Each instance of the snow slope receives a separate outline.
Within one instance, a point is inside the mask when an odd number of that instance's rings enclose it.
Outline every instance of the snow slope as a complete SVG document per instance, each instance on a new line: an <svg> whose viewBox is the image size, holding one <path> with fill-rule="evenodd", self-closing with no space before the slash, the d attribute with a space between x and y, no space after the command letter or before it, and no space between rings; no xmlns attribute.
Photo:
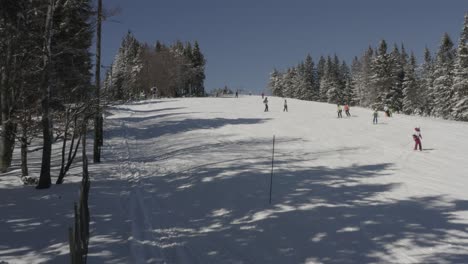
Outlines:
<svg viewBox="0 0 468 264"><path fill-rule="evenodd" d="M92 233L89 263L468 263L468 195L466 191L468 166L468 124L464 123L398 115L391 118L380 117L379 125L372 125L372 112L366 109L351 108L352 118L337 119L334 105L288 99L289 113L282 112L282 99L270 97L270 112L264 113L260 96L247 96L239 98L197 98L154 100L112 107L106 115L106 137L102 165L92 167L93 178L91 194ZM0 260L30 263L12 248L2 250L0 246ZM412 132L415 126L421 126L424 152L413 151ZM276 136L272 204L268 204L273 134ZM49 255L48 263L58 263L65 253ZM37 257L44 257L44 250L35 250ZM26 242L25 247L35 248L34 242ZM0 194L8 189L6 185L0 188ZM19 215L7 216L13 222ZM0 207L3 219L4 207ZM2 235L9 232L0 229Z"/></svg>

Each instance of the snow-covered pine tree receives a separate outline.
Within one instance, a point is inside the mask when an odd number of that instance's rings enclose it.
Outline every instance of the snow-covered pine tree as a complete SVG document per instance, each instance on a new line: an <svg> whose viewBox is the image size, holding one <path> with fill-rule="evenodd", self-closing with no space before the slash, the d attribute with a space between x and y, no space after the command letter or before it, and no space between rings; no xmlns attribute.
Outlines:
<svg viewBox="0 0 468 264"><path fill-rule="evenodd" d="M353 59L350 70L350 80L352 84L354 97L353 96L352 102L353 100L354 104L361 105L362 99L362 94L361 87L358 87L358 83L361 78L362 66L362 64L356 55Z"/></svg>
<svg viewBox="0 0 468 264"><path fill-rule="evenodd" d="M468 11L464 17L464 23L458 46L457 53L457 57L454 68L454 73L453 88L455 92L453 100L453 110L452 115L455 119L459 120L468 121Z"/></svg>
<svg viewBox="0 0 468 264"><path fill-rule="evenodd" d="M331 82L333 71L332 61L330 56L327 56L327 58L323 67L324 68L320 70L320 101L324 102L328 102L328 91L331 84Z"/></svg>
<svg viewBox="0 0 468 264"><path fill-rule="evenodd" d="M316 71L315 67L314 62L310 54L309 53L306 57L304 65L304 77L306 85L307 92L305 98L303 99L308 100L317 101L319 97L318 84L317 86L316 79Z"/></svg>
<svg viewBox="0 0 468 264"><path fill-rule="evenodd" d="M416 58L412 52L409 63L406 64L405 69L405 75L403 83L403 92L404 96L403 103L403 112L406 114L422 114L422 103L418 80L416 74Z"/></svg>
<svg viewBox="0 0 468 264"><path fill-rule="evenodd" d="M389 91L386 95L384 100L385 104L395 111L401 111L402 109L403 91L402 84L404 80L404 68L407 63L407 55L403 47L402 53L399 51L398 46L394 43L394 48L390 54L391 74L391 80L392 84Z"/></svg>
<svg viewBox="0 0 468 264"><path fill-rule="evenodd" d="M271 74L270 72L270 78L268 86L271 91L273 96L283 97L281 96L283 96L281 84L280 86L280 79L281 77L279 71L276 69L275 68Z"/></svg>
<svg viewBox="0 0 468 264"><path fill-rule="evenodd" d="M432 110L434 107L433 86L434 78L433 73L434 75L434 62L430 50L425 46L424 57L424 62L420 68L420 92L422 107L422 115L431 115Z"/></svg>
<svg viewBox="0 0 468 264"><path fill-rule="evenodd" d="M302 100L307 100L307 98L310 98L310 93L311 89L309 88L305 78L306 72L305 68L305 64L303 62L299 63L296 69L297 69L296 75L294 77L293 83L295 88L294 91L293 98L296 98Z"/></svg>
<svg viewBox="0 0 468 264"><path fill-rule="evenodd" d="M326 99L328 103L342 103L342 94L344 89L342 80L340 78L340 63L338 58L335 54L333 61L330 56L327 59L326 69L324 77L322 80L322 84L326 91Z"/></svg>
<svg viewBox="0 0 468 264"><path fill-rule="evenodd" d="M387 99L390 92L393 86L394 82L392 63L390 55L387 52L387 45L385 40L381 40L377 53L377 54L372 63L371 89L369 95L372 106L374 108L382 109L387 102L389 102Z"/></svg>
<svg viewBox="0 0 468 264"><path fill-rule="evenodd" d="M358 105L365 106L371 106L371 93L374 89L371 85L371 79L372 73L371 69L373 58L374 51L370 45L360 59L354 58L351 71L354 85L354 91L356 98L355 100Z"/></svg>
<svg viewBox="0 0 468 264"><path fill-rule="evenodd" d="M286 91L286 72L279 72L278 80L277 85L277 96L285 97Z"/></svg>
<svg viewBox="0 0 468 264"><path fill-rule="evenodd" d="M117 100L128 99L136 94L139 90L137 86L138 82L138 75L143 68L143 64L141 59L142 47L130 31L129 31L123 39L118 52L114 58L114 62L112 64L112 82L108 80L105 81L106 85L112 83L112 97Z"/></svg>
<svg viewBox="0 0 468 264"><path fill-rule="evenodd" d="M294 98L294 96L296 93L296 85L295 80L296 82L297 69L294 67L290 67L292 68L288 68L284 76L283 83L283 88L284 86L283 92L283 96L285 97Z"/></svg>
<svg viewBox="0 0 468 264"><path fill-rule="evenodd" d="M346 79L348 78L349 74L349 68L346 63L345 61L340 61L340 60L336 54L334 56L335 77L335 80L337 84L337 86L339 90L339 94L340 94L338 102L342 104L344 104L344 98L343 98L346 85Z"/></svg>
<svg viewBox="0 0 468 264"><path fill-rule="evenodd" d="M343 83L342 102L344 104L354 105L355 104L354 99L355 99L354 90L354 84L352 79L351 76L350 70L348 66L345 61L342 61L341 68L340 66L341 78L342 78L341 82Z"/></svg>
<svg viewBox="0 0 468 264"><path fill-rule="evenodd" d="M433 89L434 107L432 110L432 114L437 117L447 118L451 117L453 94L454 96L453 84L454 64L456 53L453 42L446 32L442 38L441 44L437 53L434 69L434 78Z"/></svg>
<svg viewBox="0 0 468 264"><path fill-rule="evenodd" d="M325 73L326 61L326 59L322 56L321 55L317 65L317 78L316 89L314 90L318 91L318 97L317 101L326 101L326 90L324 94L324 88L321 87L322 79Z"/></svg>

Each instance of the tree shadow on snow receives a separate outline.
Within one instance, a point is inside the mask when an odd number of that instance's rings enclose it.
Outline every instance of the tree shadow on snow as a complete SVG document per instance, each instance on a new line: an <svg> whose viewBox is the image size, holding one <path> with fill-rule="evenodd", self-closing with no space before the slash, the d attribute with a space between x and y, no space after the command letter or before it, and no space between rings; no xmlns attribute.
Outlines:
<svg viewBox="0 0 468 264"><path fill-rule="evenodd" d="M92 209L101 213L93 216L94 237L106 237L105 242L96 241L92 246L92 262L97 263L112 262L116 260L131 262L128 255L128 238L122 237L121 229L129 229L131 251L144 259L172 263L181 263L192 260L201 263L302 263L306 262L335 263L359 263L396 262L397 250L404 250L417 256L422 263L447 262L468 263L468 245L467 224L456 221L455 213L468 210L468 200L451 200L443 196L424 196L396 199L385 198L389 192L400 187L399 183L369 183L368 179L398 173L392 164L385 163L339 167L316 166L304 167L299 165L329 155L335 151L300 154L294 156L278 154L273 179L273 205L268 204L271 161L266 148L255 154L265 143L266 139L239 142L235 144L212 145L209 149L200 146L167 154L168 159L173 157L190 160L191 156L225 153L232 154L226 160L201 164L162 175L152 175L151 167L138 166L138 159L132 160L131 175L147 175L137 181L112 178L94 184ZM113 209L107 207L116 199L120 199L129 214L122 216L112 215ZM110 220L123 222L118 228L107 224ZM447 244L451 245L444 250L432 250ZM112 251L107 255L98 253L106 250ZM120 172L116 169L107 173L115 174Z"/></svg>
<svg viewBox="0 0 468 264"><path fill-rule="evenodd" d="M230 119L222 118L200 119L192 119L189 118L180 120L160 121L156 120L154 124L149 124L144 127L133 127L129 125L125 127L127 135L131 135L128 139L139 140L146 140L155 138L169 134L174 135L180 133L204 129L214 129L229 125L245 125L260 124L270 120L266 118L244 118ZM121 131L122 127L111 127L105 131L105 138L110 139L114 137L118 137L122 135Z"/></svg>
<svg viewBox="0 0 468 264"><path fill-rule="evenodd" d="M73 203L78 200L78 192L79 188L78 183L68 183L60 185L52 185L51 189L41 190L35 190L33 186L23 186L11 187L7 189L0 189L0 199L1 203L0 208L0 262L3 261L14 263L17 261L27 263L32 261L46 263L69 263L68 228L73 225ZM13 256L20 256L26 259L18 259Z"/></svg>
<svg viewBox="0 0 468 264"><path fill-rule="evenodd" d="M110 117L114 115L111 111L125 111L135 113L157 113L165 111L172 111L177 110L186 109L185 107L181 107L163 108L159 109L141 110L137 110L126 107L118 106L116 107L110 107L107 109L106 110L106 116L108 116Z"/></svg>

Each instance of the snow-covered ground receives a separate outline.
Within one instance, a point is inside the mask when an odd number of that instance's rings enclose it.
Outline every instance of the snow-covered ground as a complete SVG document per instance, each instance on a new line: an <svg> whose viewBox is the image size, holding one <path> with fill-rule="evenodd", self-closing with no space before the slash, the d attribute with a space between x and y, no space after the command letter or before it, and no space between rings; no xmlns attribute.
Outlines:
<svg viewBox="0 0 468 264"><path fill-rule="evenodd" d="M260 96L247 96L239 98L197 98L156 100L118 106L109 109L106 119L106 136L102 164L91 167L93 177L90 201L92 224L89 263L468 263L468 139L468 123L398 115L391 118L380 117L378 125L372 125L372 113L369 109L351 108L352 118L337 119L334 105L288 99L289 113L282 112L282 99L270 97L270 112L264 113ZM0 261L11 263L63 263L68 262L66 228L71 224L72 202L77 199L77 183L68 183L42 192L21 186L9 176L0 176ZM421 126L424 152L413 151L412 133L415 126ZM269 205L272 141L276 135L272 201Z"/></svg>

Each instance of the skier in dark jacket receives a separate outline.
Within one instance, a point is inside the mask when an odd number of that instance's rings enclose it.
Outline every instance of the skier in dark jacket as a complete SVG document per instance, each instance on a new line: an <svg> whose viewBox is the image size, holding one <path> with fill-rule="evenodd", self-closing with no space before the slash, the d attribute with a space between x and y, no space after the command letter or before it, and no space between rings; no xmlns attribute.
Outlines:
<svg viewBox="0 0 468 264"><path fill-rule="evenodd" d="M266 96L263 102L265 104L265 108L264 112L268 112L269 111L268 104L268 100Z"/></svg>
<svg viewBox="0 0 468 264"><path fill-rule="evenodd" d="M373 124L377 124L378 122L378 112L376 109L373 113Z"/></svg>
<svg viewBox="0 0 468 264"><path fill-rule="evenodd" d="M284 111L288 112L288 108L287 101L285 98L284 103L284 107L283 112L286 112Z"/></svg>

